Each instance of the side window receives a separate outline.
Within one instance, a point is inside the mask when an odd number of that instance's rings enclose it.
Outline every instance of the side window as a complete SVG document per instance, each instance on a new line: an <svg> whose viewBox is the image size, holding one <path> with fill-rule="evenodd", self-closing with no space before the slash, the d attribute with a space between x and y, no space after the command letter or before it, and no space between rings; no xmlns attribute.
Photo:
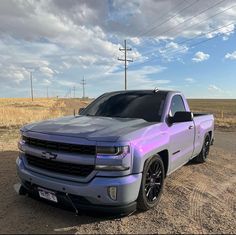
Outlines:
<svg viewBox="0 0 236 235"><path fill-rule="evenodd" d="M171 116L175 116L173 115L178 111L186 111L184 104L184 103L181 96L179 95L175 95L172 99L170 109L169 115Z"/></svg>

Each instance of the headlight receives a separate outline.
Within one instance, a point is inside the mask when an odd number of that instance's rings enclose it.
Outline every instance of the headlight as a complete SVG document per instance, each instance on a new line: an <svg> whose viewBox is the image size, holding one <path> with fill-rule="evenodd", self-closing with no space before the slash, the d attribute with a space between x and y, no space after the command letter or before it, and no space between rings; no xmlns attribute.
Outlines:
<svg viewBox="0 0 236 235"><path fill-rule="evenodd" d="M128 146L97 146L96 168L97 170L106 171L122 171L127 170L130 168L131 160L130 151L130 147Z"/></svg>
<svg viewBox="0 0 236 235"><path fill-rule="evenodd" d="M127 155L125 154L129 153L129 146L124 146L114 147L110 146L112 147L105 146L107 147L103 146L97 146L97 155L107 155L114 156Z"/></svg>
<svg viewBox="0 0 236 235"><path fill-rule="evenodd" d="M25 143L24 136L23 138L23 133L24 132L20 131L20 138L18 142L18 149L22 152L24 152L23 146Z"/></svg>

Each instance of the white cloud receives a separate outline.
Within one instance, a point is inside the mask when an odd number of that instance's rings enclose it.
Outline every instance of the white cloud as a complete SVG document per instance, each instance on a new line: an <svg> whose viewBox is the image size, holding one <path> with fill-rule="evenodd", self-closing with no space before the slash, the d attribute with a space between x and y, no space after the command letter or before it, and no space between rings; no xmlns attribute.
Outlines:
<svg viewBox="0 0 236 235"><path fill-rule="evenodd" d="M70 69L72 66L73 65L69 63L64 61L63 63L62 61L62 64L60 68L63 69Z"/></svg>
<svg viewBox="0 0 236 235"><path fill-rule="evenodd" d="M42 72L45 76L49 77L53 77L54 73L54 71L50 68L46 66L42 67L39 68L40 72Z"/></svg>
<svg viewBox="0 0 236 235"><path fill-rule="evenodd" d="M180 56L181 55L187 53L187 52L189 48L185 45L181 45L172 41L166 43L165 47L159 49L159 52L163 58L169 61L175 60L175 59L179 60Z"/></svg>
<svg viewBox="0 0 236 235"><path fill-rule="evenodd" d="M8 66L10 67L0 66L0 84L7 84L11 86L12 85L18 85L23 81L29 78L29 73L26 69L13 65Z"/></svg>
<svg viewBox="0 0 236 235"><path fill-rule="evenodd" d="M136 37L132 37L131 36L130 41L136 45L139 45L141 42L140 38Z"/></svg>
<svg viewBox="0 0 236 235"><path fill-rule="evenodd" d="M128 69L127 81L128 85L128 89L154 89L156 86L160 89L169 89L171 81L168 79L164 79L160 77L160 73L168 68L158 65L156 66L145 66L141 68L135 69ZM111 74L104 74L103 70L98 69L96 75L92 74L87 76L87 87L88 93L92 93L96 95L109 91L118 90L124 90L124 73L123 69L118 71L116 71ZM96 84L96 90L94 90L94 86L91 84Z"/></svg>
<svg viewBox="0 0 236 235"><path fill-rule="evenodd" d="M185 81L189 83L194 83L196 80L192 78L188 77L190 78L185 78Z"/></svg>
<svg viewBox="0 0 236 235"><path fill-rule="evenodd" d="M52 83L53 82L47 79L43 79L43 80L42 84L45 85L51 85Z"/></svg>
<svg viewBox="0 0 236 235"><path fill-rule="evenodd" d="M185 45L181 45L172 41L172 42L167 43L165 47L167 49L167 53L169 49L173 54L173 52L182 53L186 53L188 51L188 47Z"/></svg>
<svg viewBox="0 0 236 235"><path fill-rule="evenodd" d="M225 56L225 59L236 60L236 51L235 51L231 53L227 53Z"/></svg>
<svg viewBox="0 0 236 235"><path fill-rule="evenodd" d="M75 82L73 82L65 80L59 80L61 81L57 81L57 83L63 86L72 88L73 87L77 85L77 83Z"/></svg>
<svg viewBox="0 0 236 235"><path fill-rule="evenodd" d="M156 74L161 72L167 69L166 67L160 66L156 65L158 66L145 66L141 68L134 70L130 70L130 73L145 75Z"/></svg>
<svg viewBox="0 0 236 235"><path fill-rule="evenodd" d="M160 1L152 0L148 3L143 0L132 1L128 3L124 0L108 1L90 1L84 0L76 1L72 0L68 1L52 0L48 1L42 0L0 0L0 83L8 86L17 85L23 90L28 84L29 74L27 68L39 68L33 73L35 81L42 85L53 80L59 86L54 89L63 90L63 85L58 82L67 80L65 86L71 86L78 83L78 75L85 74L92 77L95 73L97 77L93 84L99 79L102 81L109 76L119 79L124 75L119 71L123 64L117 60L117 56L124 56L119 51L119 47L123 47L123 39L127 38L128 46L133 48L129 53L129 58L142 61L157 57L169 61L176 60L180 61L189 50L188 46L176 43L176 38L188 38L203 34L213 29L236 21L236 8L229 10L209 20L202 21L212 15L233 5L233 1L226 1L219 5L191 20L187 21L193 15L214 4L215 0L203 1L198 1L189 8L179 13L172 19L157 27L161 23L176 13L176 8L180 9L190 4L188 1L183 1L179 7L180 2L171 0ZM135 87L137 83L151 88L158 81L163 84L170 81L163 79L151 79L152 75L151 71L158 73L158 68L151 66L139 69L140 75L135 74L130 65L128 74L131 87ZM213 37L216 33L221 35L223 39L230 38L229 30L235 29L233 24L214 33L207 35L207 37ZM140 53L147 49L151 51L150 56ZM201 55L195 62L202 61ZM228 54L227 59L231 58Z"/></svg>
<svg viewBox="0 0 236 235"><path fill-rule="evenodd" d="M236 20L235 8L226 11L208 20L205 19L233 5L233 1L226 1L189 20L195 14L215 4L215 0L203 1L197 1L190 7L176 14L176 8L180 5L179 1L166 0L164 1L157 1L151 0L148 5L145 0L130 1L128 4L125 0L107 1L88 1L84 0L76 1L66 1L66 2L54 0L50 1L39 1L35 0L27 1L23 1L1 0L0 17L0 31L3 35L6 33L15 37L20 37L27 40L37 39L41 37L54 38L63 42L63 38L67 39L66 43L78 43L78 39L74 36L80 35L83 42L83 37L86 38L86 32L84 35L78 32L92 30L95 34L95 38L106 39L108 34L132 38L133 42L139 43L140 38L136 35L142 35L155 38L174 38L180 35L184 37L191 37L205 33L211 30L227 24ZM217 32L223 35L229 35L228 30L235 26L232 25L221 29ZM190 3L184 2L179 8L187 7ZM169 20L168 14L176 16ZM165 20L165 24L159 25ZM168 31L167 29L173 29Z"/></svg>
<svg viewBox="0 0 236 235"><path fill-rule="evenodd" d="M166 47L166 48L175 49L179 49L179 45L178 44L174 42L171 42L167 44Z"/></svg>
<svg viewBox="0 0 236 235"><path fill-rule="evenodd" d="M214 92L222 92L223 90L215 85L212 84L208 86L208 90Z"/></svg>
<svg viewBox="0 0 236 235"><path fill-rule="evenodd" d="M196 63L208 60L210 56L210 55L200 51L198 51L192 59L192 61L196 62Z"/></svg>
<svg viewBox="0 0 236 235"><path fill-rule="evenodd" d="M221 98L230 97L228 98L232 97L232 93L233 94L230 90L224 89L216 85L212 84L211 83L208 87L208 91L209 91L210 95L209 97Z"/></svg>

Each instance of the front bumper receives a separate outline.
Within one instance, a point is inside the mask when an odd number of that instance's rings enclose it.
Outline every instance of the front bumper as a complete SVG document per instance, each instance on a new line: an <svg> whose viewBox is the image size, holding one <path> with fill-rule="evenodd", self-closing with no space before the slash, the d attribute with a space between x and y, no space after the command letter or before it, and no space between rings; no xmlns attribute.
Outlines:
<svg viewBox="0 0 236 235"><path fill-rule="evenodd" d="M120 177L97 177L93 178L90 182L86 183L81 183L49 177L32 171L27 169L22 161L19 157L17 160L17 171L20 178L24 187L27 191L36 196L38 195L37 190L37 186L38 186L55 191L57 196L63 201L66 198L66 194L70 194L74 204L79 208L77 209L88 210L97 210L105 212L112 213L125 214L132 211L136 209L136 200L138 196L139 191L141 182L142 174L136 174ZM117 186L117 200L113 200L109 197L108 192L108 186Z"/></svg>

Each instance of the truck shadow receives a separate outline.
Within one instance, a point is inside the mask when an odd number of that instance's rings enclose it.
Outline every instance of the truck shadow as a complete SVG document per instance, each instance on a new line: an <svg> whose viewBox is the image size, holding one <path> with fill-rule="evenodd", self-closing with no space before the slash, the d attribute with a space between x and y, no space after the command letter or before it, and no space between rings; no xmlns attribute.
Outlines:
<svg viewBox="0 0 236 235"><path fill-rule="evenodd" d="M191 160L185 164L185 166L194 165L200 165L204 163L197 162L193 159Z"/></svg>

